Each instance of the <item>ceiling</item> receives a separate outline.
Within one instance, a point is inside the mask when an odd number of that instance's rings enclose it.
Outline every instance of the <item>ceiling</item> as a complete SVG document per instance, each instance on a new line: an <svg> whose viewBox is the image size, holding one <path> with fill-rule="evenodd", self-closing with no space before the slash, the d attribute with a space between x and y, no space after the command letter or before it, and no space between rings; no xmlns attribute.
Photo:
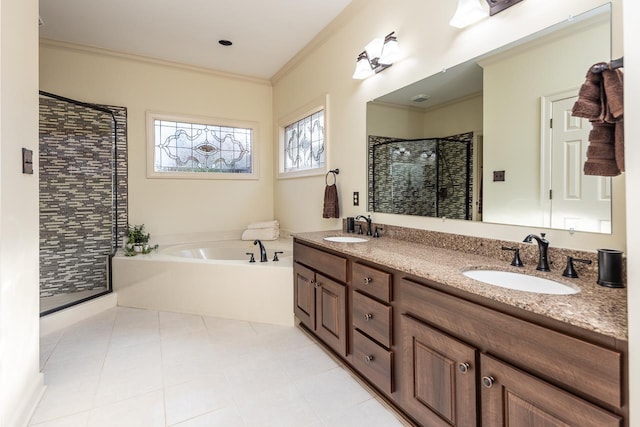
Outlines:
<svg viewBox="0 0 640 427"><path fill-rule="evenodd" d="M421 80L375 99L374 102L407 106L425 109L429 109L482 92L483 88L483 73L482 69L475 60L471 60ZM415 100L416 97L427 98L426 100Z"/></svg>
<svg viewBox="0 0 640 427"><path fill-rule="evenodd" d="M351 0L105 0L40 0L40 16L45 25L40 27L40 38L84 45L258 78L269 79L302 49L349 4ZM217 42L221 39L232 40L233 46L224 47Z"/></svg>

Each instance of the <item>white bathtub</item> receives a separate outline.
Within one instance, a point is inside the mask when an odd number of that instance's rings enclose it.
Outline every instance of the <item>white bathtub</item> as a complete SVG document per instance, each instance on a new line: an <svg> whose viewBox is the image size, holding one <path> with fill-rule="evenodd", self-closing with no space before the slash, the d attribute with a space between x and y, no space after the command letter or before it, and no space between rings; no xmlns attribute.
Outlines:
<svg viewBox="0 0 640 427"><path fill-rule="evenodd" d="M162 246L159 250L148 255L129 257L118 255L113 259L113 289L118 295L118 305L132 307L187 313L249 321L285 325L294 325L293 303L292 239L281 239L277 241L263 241L268 257L268 262L260 262L260 250L252 241L229 240ZM275 250L285 252L278 255L280 261L272 262ZM250 264L247 252L253 252L256 262Z"/></svg>
<svg viewBox="0 0 640 427"><path fill-rule="evenodd" d="M227 241L201 242L195 243L172 245L161 248L159 252L166 255L189 259L205 260L212 261L236 261L239 263L244 263L248 262L250 257L247 253L253 253L256 261L260 263L260 251L258 245L254 245L252 241L229 240ZM276 251L285 253L278 254L279 260L286 264L291 265L292 249L291 240L266 241L262 242L266 249L268 262L272 262Z"/></svg>

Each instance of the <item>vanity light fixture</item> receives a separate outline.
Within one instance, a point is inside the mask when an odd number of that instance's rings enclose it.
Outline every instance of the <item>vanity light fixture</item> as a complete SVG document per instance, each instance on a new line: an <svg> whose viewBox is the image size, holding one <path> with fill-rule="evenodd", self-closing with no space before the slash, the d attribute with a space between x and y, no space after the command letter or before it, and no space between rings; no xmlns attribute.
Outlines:
<svg viewBox="0 0 640 427"><path fill-rule="evenodd" d="M397 39L395 32L392 32L383 39L379 38L375 39L365 46L365 50L358 55L357 59L355 72L352 77L355 79L365 79L391 66L399 57L400 52Z"/></svg>
<svg viewBox="0 0 640 427"><path fill-rule="evenodd" d="M458 0L457 10L449 23L452 26L458 28L463 28L479 21L489 15L488 11L483 7L480 0Z"/></svg>

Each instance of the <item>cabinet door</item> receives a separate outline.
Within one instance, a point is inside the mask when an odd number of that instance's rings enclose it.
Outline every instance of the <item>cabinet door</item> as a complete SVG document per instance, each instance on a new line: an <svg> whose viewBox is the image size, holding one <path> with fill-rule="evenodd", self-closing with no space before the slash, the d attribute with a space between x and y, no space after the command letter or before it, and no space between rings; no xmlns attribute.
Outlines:
<svg viewBox="0 0 640 427"><path fill-rule="evenodd" d="M528 374L514 368L490 356L481 354L481 363L482 387L481 395L482 407L482 425L495 427L506 426L527 426L560 427L576 426L583 427L620 427L622 419L569 393Z"/></svg>
<svg viewBox="0 0 640 427"><path fill-rule="evenodd" d="M315 272L297 263L294 263L294 313L302 323L312 330L315 330L316 325L315 308Z"/></svg>
<svg viewBox="0 0 640 427"><path fill-rule="evenodd" d="M342 356L346 356L346 286L334 281L316 272L315 288L316 286L316 304L315 308L316 316L316 334L327 344Z"/></svg>
<svg viewBox="0 0 640 427"><path fill-rule="evenodd" d="M420 424L431 427L458 426L471 427L477 425L476 376L476 349L404 314L401 319L402 351L404 375L403 386L403 402L407 410Z"/></svg>

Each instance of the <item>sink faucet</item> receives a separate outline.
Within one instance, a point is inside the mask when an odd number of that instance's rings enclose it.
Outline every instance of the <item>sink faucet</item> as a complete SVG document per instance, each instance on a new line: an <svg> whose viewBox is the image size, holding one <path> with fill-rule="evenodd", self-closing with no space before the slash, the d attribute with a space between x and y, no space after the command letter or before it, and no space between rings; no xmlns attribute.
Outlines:
<svg viewBox="0 0 640 427"><path fill-rule="evenodd" d="M256 239L253 243L255 245L259 245L260 253L260 262L268 262L267 255L264 245L261 241Z"/></svg>
<svg viewBox="0 0 640 427"><path fill-rule="evenodd" d="M364 219L367 223L367 230L366 234L367 236L371 236L372 234L372 229L371 231L372 225L372 221L370 216L369 214L366 218L364 215L359 215L355 217L355 220L362 219Z"/></svg>
<svg viewBox="0 0 640 427"><path fill-rule="evenodd" d="M539 260L537 265L536 270L541 271L550 271L548 263L547 255L549 243L545 238L545 233L540 233L540 237L532 234L527 235L523 241L530 244L533 238L537 241L539 252Z"/></svg>

